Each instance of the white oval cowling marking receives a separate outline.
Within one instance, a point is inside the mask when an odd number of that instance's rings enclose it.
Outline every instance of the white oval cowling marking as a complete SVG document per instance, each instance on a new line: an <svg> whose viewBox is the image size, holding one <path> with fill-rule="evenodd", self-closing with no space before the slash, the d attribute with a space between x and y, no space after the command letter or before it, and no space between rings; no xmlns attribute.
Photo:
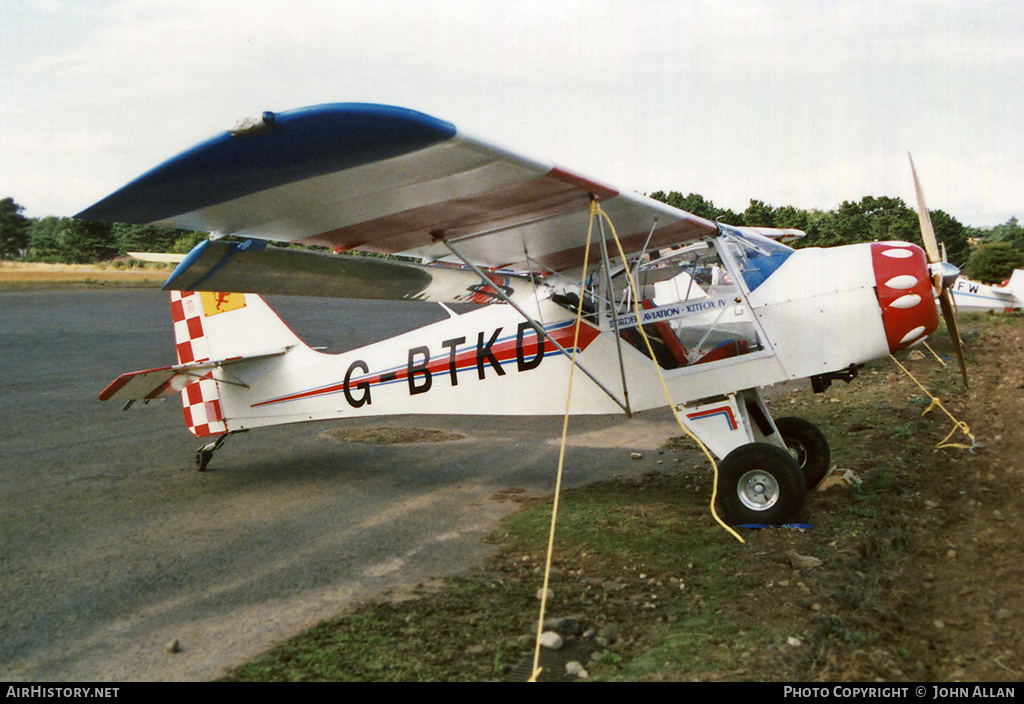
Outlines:
<svg viewBox="0 0 1024 704"><path fill-rule="evenodd" d="M894 248L882 251L882 255L887 257L899 259L906 259L913 256L913 252L907 249Z"/></svg>
<svg viewBox="0 0 1024 704"><path fill-rule="evenodd" d="M912 330L908 333L901 339L900 344L906 344L918 337L920 337L925 330L925 326L918 326Z"/></svg>
<svg viewBox="0 0 1024 704"><path fill-rule="evenodd" d="M911 288L918 283L917 277L910 275L899 275L885 282L885 285L890 288L902 290L910 289Z"/></svg>
<svg viewBox="0 0 1024 704"><path fill-rule="evenodd" d="M916 306L923 300L918 294L907 294L893 301L890 305L895 308L906 310Z"/></svg>

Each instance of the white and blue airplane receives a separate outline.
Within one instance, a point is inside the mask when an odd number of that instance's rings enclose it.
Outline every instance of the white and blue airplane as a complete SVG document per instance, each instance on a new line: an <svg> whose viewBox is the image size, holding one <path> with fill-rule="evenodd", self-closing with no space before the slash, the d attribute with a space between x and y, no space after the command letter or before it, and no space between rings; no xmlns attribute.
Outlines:
<svg viewBox="0 0 1024 704"><path fill-rule="evenodd" d="M665 406L718 458L717 511L730 523L786 523L799 516L808 491L829 469L829 445L822 431L800 418L773 418L760 393L761 387L808 377L816 390L854 378L862 364L920 342L936 329L956 272L939 260L921 198L926 248L893 242L793 250L779 240L798 233L726 226L465 135L448 122L404 108L367 104L329 104L280 113L264 113L174 157L82 212L81 219L154 224L207 232L211 236L186 256L163 287L170 292L177 362L121 376L100 393L101 400L146 401L180 393L187 427L196 436L214 439L196 454L201 470L228 434L278 424L398 414L546 415L625 414ZM276 294L482 304L423 328L340 354L317 352L298 338L258 294ZM323 250L276 247L277 243L319 245Z"/></svg>

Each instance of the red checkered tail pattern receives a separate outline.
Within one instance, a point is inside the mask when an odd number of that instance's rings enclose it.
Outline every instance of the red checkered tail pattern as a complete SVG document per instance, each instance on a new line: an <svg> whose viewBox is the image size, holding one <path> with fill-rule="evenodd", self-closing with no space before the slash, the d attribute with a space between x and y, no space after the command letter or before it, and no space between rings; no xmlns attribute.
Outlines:
<svg viewBox="0 0 1024 704"><path fill-rule="evenodd" d="M280 354L289 349L304 345L259 296L254 294L171 291L171 307L178 364L200 369L209 361L220 367L251 358ZM230 394L230 385L220 378L215 367L201 375L197 382L191 383L181 391L185 424L194 435L201 437L226 433L231 429L230 404L225 403L225 396Z"/></svg>

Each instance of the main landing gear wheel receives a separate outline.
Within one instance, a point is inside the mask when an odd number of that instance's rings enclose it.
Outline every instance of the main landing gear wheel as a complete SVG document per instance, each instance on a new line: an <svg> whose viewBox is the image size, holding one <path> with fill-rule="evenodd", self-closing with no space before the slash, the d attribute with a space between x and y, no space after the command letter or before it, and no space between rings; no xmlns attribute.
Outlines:
<svg viewBox="0 0 1024 704"><path fill-rule="evenodd" d="M792 521L802 511L807 490L805 477L793 457L785 450L769 443L749 443L733 450L719 463L716 509L720 517L730 525L753 523L779 525Z"/></svg>
<svg viewBox="0 0 1024 704"><path fill-rule="evenodd" d="M831 460L829 445L825 435L812 423L800 417L785 417L776 419L775 423L781 437L805 476L807 491L814 490L829 471Z"/></svg>

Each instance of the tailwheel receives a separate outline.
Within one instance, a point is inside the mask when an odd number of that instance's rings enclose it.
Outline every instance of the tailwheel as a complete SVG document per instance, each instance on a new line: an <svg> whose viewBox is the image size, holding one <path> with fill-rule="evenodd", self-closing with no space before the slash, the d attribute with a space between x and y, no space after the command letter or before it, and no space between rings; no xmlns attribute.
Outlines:
<svg viewBox="0 0 1024 704"><path fill-rule="evenodd" d="M214 441L206 444L197 451L195 457L196 471L205 472L208 464L212 458L214 453L225 441L233 433L229 432L218 436L219 437Z"/></svg>
<svg viewBox="0 0 1024 704"><path fill-rule="evenodd" d="M719 463L716 508L721 518L730 525L750 523L780 525L794 520L803 508L806 492L806 480L795 460L786 450L768 443L749 443L733 450Z"/></svg>
<svg viewBox="0 0 1024 704"><path fill-rule="evenodd" d="M831 461L829 444L825 436L813 423L798 417L784 417L774 421L782 439L804 474L808 492L817 487L829 470Z"/></svg>

